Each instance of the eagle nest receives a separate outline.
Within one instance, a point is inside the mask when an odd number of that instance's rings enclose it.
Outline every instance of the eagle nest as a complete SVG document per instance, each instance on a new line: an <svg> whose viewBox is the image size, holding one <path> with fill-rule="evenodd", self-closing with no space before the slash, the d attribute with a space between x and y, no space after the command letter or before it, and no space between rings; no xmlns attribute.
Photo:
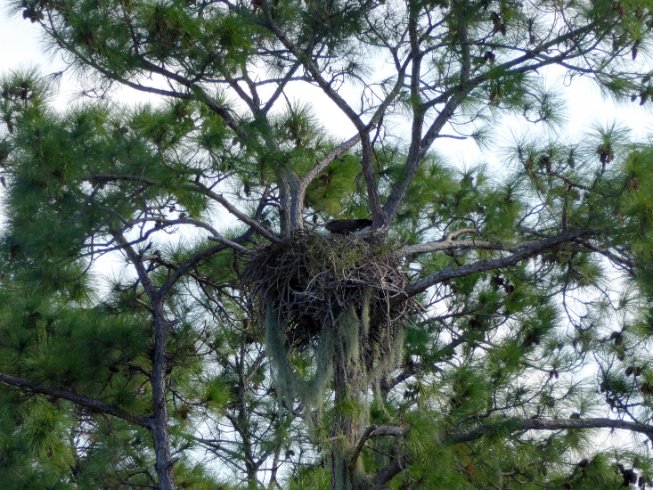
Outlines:
<svg viewBox="0 0 653 490"><path fill-rule="evenodd" d="M266 315L272 315L277 329L282 329L285 352L300 352L315 348L325 334L334 331L352 315L358 318L357 352L367 369L393 349L405 319L414 308L414 303L405 298L406 274L400 269L400 260L372 235L323 235L302 230L293 234L288 240L261 248L244 271L243 280L259 300Z"/></svg>

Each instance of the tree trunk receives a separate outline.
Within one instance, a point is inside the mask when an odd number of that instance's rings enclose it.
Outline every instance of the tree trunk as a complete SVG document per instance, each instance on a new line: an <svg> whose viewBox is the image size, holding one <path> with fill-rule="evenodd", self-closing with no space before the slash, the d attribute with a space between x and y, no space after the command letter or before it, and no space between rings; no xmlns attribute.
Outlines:
<svg viewBox="0 0 653 490"><path fill-rule="evenodd" d="M255 458L250 430L250 414L248 409L246 396L249 391L249 388L245 371L245 343L241 342L239 355L235 359L235 364L238 376L237 395L237 405L238 409L236 418L232 421L235 429L242 439L243 447L243 456L245 465L247 480L247 489L254 489L259 488L257 477L258 467L256 463Z"/></svg>
<svg viewBox="0 0 653 490"><path fill-rule="evenodd" d="M332 432L333 447L331 453L331 489L336 490L355 490L369 488L362 462L359 457L353 464L351 458L353 451L362 435L367 421L367 408L365 398L365 374L361 370L359 357L358 346L352 347L351 342L358 342L359 323L360 319L356 313L352 311L352 316L344 314L340 321L339 330L335 344L334 359L334 379L335 405ZM353 328L357 329L355 336L346 333L346 328L351 332ZM352 319L356 320L356 324L352 324Z"/></svg>
<svg viewBox="0 0 653 490"><path fill-rule="evenodd" d="M166 425L167 421L167 415L164 419L158 416L154 418L154 424L152 430L152 435L154 443L156 461L155 465L158 481L158 490L175 490L176 486L174 482L174 477L171 458L169 439Z"/></svg>
<svg viewBox="0 0 653 490"><path fill-rule="evenodd" d="M332 480L331 489L336 490L352 490L365 488L364 484L364 471L360 460L352 465L350 461L351 454L364 429L361 417L357 412L360 408L358 403L351 397L352 393L348 389L346 380L350 380L356 376L355 370L351 370L351 366L336 364L334 380L336 384L335 395L336 406L332 432L333 442L331 457L331 476Z"/></svg>
<svg viewBox="0 0 653 490"><path fill-rule="evenodd" d="M166 344L167 330L171 324L164 319L163 307L159 305L154 312L154 351L151 384L153 393L152 403L153 407L153 424L151 429L156 457L155 467L157 473L159 490L176 490L171 457L168 427L168 419L166 399Z"/></svg>
<svg viewBox="0 0 653 490"><path fill-rule="evenodd" d="M293 231L303 229L304 190L301 186L298 176L290 170L287 169L280 173L279 187L280 195L280 223L282 236L288 238Z"/></svg>

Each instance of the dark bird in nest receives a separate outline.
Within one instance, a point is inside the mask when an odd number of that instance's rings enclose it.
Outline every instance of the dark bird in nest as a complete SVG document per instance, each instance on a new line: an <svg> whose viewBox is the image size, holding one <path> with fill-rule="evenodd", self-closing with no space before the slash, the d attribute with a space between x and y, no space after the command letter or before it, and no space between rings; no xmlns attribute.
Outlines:
<svg viewBox="0 0 653 490"><path fill-rule="evenodd" d="M362 230L372 225L372 221L369 219L354 219L352 220L334 220L330 221L325 224L325 228L330 232L334 234L346 234L351 233Z"/></svg>

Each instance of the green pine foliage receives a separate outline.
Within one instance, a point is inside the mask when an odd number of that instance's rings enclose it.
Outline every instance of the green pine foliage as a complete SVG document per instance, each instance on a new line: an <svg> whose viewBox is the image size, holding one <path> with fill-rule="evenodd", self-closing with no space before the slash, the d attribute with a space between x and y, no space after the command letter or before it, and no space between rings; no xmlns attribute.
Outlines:
<svg viewBox="0 0 653 490"><path fill-rule="evenodd" d="M0 251L0 486L12 489L235 488L557 489L650 488L653 480L650 447L653 435L653 251L653 148L616 124L589 126L578 141L567 137L564 84L552 84L548 69L553 66L571 82L580 75L593 79L606 95L630 108L650 105L652 97L650 52L653 6L649 0L598 1L265 0L15 0L12 13L42 27L46 40L90 90L63 111L52 109L57 80L30 69L1 75L0 82L0 181L2 196ZM436 147L451 137L472 140L498 164L448 162ZM155 104L126 104L112 96L116 85L160 97ZM495 141L496 126L518 120L525 128L513 142ZM327 114L335 109L352 124L334 129ZM358 231L338 235L348 225Z"/></svg>

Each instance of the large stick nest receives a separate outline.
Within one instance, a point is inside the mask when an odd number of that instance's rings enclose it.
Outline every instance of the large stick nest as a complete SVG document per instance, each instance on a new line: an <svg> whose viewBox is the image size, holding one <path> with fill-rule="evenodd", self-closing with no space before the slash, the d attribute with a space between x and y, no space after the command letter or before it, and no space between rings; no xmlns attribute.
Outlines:
<svg viewBox="0 0 653 490"><path fill-rule="evenodd" d="M369 329L364 338L365 350L371 349L379 353L387 350L404 320L414 308L413 303L405 299L404 289L407 283L407 277L400 267L399 259L370 236L348 235L321 235L313 232L301 231L293 234L288 240L261 248L248 265L242 278L263 305L268 305L278 317L285 330L286 346L288 350L304 350L315 345L322 330L333 328L348 308L354 307L361 314L367 303L369 314Z"/></svg>

